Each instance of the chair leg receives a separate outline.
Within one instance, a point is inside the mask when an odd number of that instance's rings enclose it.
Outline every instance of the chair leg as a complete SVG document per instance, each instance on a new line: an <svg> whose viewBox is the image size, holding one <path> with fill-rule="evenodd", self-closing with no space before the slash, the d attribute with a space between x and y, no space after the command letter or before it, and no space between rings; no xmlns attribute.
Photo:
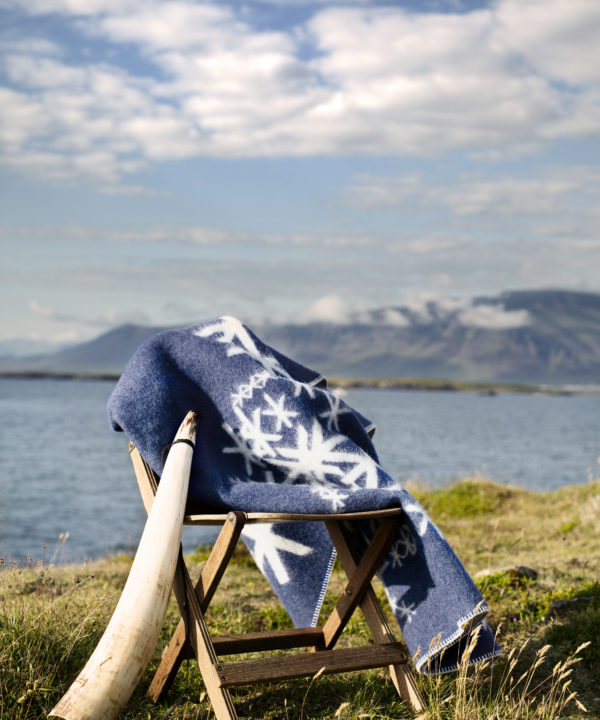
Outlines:
<svg viewBox="0 0 600 720"><path fill-rule="evenodd" d="M373 538L362 557L351 573L348 574L348 582L340 599L324 626L323 630L324 640L324 650L332 649L339 638L356 607L361 601L366 591L370 586L373 575L381 564L397 531L398 517L383 519Z"/></svg>
<svg viewBox="0 0 600 720"><path fill-rule="evenodd" d="M199 624L205 625L203 614L207 609L232 556L245 521L244 513L229 513L227 521L223 526L195 588L193 585L181 553L179 559L173 587L182 617L165 651L148 691L149 696L155 703L163 698L174 679L183 659L189 655L190 649L197 658L196 647L186 641L186 625L189 637L193 628Z"/></svg>
<svg viewBox="0 0 600 720"><path fill-rule="evenodd" d="M185 589L189 604L189 641L197 661L215 716L217 720L237 720L238 718L230 692L226 687L222 687L218 672L219 670L218 659L194 588L186 570L185 579Z"/></svg>
<svg viewBox="0 0 600 720"><path fill-rule="evenodd" d="M372 586L367 589L359 605L376 643L387 643L398 642ZM425 710L425 701L416 683L414 675L408 664L404 663L399 665L390 665L389 669L392 680L400 697L412 707L416 712L421 713ZM349 544L344 530L340 522L333 521L325 523L335 547L344 572L349 577L357 570L357 559Z"/></svg>

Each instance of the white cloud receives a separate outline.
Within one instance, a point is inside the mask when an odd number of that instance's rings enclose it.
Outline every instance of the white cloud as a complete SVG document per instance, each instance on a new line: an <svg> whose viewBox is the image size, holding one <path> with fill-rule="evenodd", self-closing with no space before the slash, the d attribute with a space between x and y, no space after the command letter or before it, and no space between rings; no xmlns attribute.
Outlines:
<svg viewBox="0 0 600 720"><path fill-rule="evenodd" d="M321 297L299 314L295 322L300 324L316 322L344 325L358 323L388 325L402 328L414 325L429 325L439 322L444 323L454 319L464 326L500 330L504 330L523 327L531 323L531 319L528 312L524 310L508 311L502 305L480 304L466 297L437 297L429 293L421 293L407 298L401 308L386 308L382 310L375 310L346 301L342 297L333 294Z"/></svg>
<svg viewBox="0 0 600 720"><path fill-rule="evenodd" d="M482 304L476 305L475 304L462 310L458 315L458 320L462 325L480 328L499 330L504 330L517 328L526 326L531 323L531 318L528 312L524 310L507 311L502 306L486 305Z"/></svg>
<svg viewBox="0 0 600 720"><path fill-rule="evenodd" d="M296 321L300 324L309 323L328 323L342 325L352 322L355 313L350 304L337 295L328 295L318 299L299 315Z"/></svg>
<svg viewBox="0 0 600 720"><path fill-rule="evenodd" d="M537 171L537 177L465 175L453 178L452 184L442 185L431 182L422 176L411 174L404 176L376 176L364 175L356 177L354 183L342 192L342 201L351 207L364 210L391 210L399 213L420 208L427 212L436 207L446 210L457 217L476 216L513 218L518 217L555 216L563 221L566 214L577 214L580 218L597 213L597 199L600 192L600 172L594 167L549 167ZM424 238L421 243L426 251L431 248Z"/></svg>
<svg viewBox="0 0 600 720"><path fill-rule="evenodd" d="M387 308L382 312L381 324L398 327L406 327L410 325L410 322L406 315L394 308Z"/></svg>
<svg viewBox="0 0 600 720"><path fill-rule="evenodd" d="M465 326L501 330L526 326L532 321L526 310L508 311L501 305L478 303L470 298L453 296L449 297L442 297L427 293L419 293L406 297L401 310L393 311L404 319L406 324L429 325L439 322L445 323L454 320Z"/></svg>
<svg viewBox="0 0 600 720"><path fill-rule="evenodd" d="M319 298L295 316L293 322L298 324L317 323L326 323L339 325L360 324L376 324L400 327L410 326L410 320L399 310L392 308L386 308L376 311L368 309L366 305L347 300L336 294L330 294ZM284 317L279 320L285 321Z"/></svg>
<svg viewBox="0 0 600 720"><path fill-rule="evenodd" d="M600 4L595 0L567 0L548 2L541 0L504 0L497 5L496 12L498 23L496 31L496 42L507 45L510 49L519 53L538 71L555 79L576 85L600 82L600 58L598 48L598 38L600 34Z"/></svg>
<svg viewBox="0 0 600 720"><path fill-rule="evenodd" d="M116 184L101 186L97 190L102 194L116 196L141 197L171 197L170 193L162 191L158 191L151 188L147 188L143 186L117 183Z"/></svg>
<svg viewBox="0 0 600 720"><path fill-rule="evenodd" d="M150 317L144 312L135 310L126 312L122 311L112 310L106 312L100 315L90 316L86 316L82 314L62 312L53 307L40 304L37 300L33 299L29 301L29 310L35 315L44 319L59 323L74 323L78 325L107 328L129 323L144 325L150 324Z"/></svg>
<svg viewBox="0 0 600 720"><path fill-rule="evenodd" d="M0 6L11 7L20 7L33 14L44 14L57 13L76 16L95 15L101 13L119 12L129 7L134 7L139 4L139 0L1 0Z"/></svg>
<svg viewBox="0 0 600 720"><path fill-rule="evenodd" d="M29 307L31 311L36 315L46 318L53 318L56 316L56 312L54 308L40 305L37 301L32 299L29 303Z"/></svg>
<svg viewBox="0 0 600 720"><path fill-rule="evenodd" d="M580 188L581 184L558 175L553 179L527 179L510 177L491 180L484 179L464 182L451 189L445 189L438 194L441 200L456 215L536 215L542 213L555 213L558 203L563 204L566 197Z"/></svg>
<svg viewBox="0 0 600 720"><path fill-rule="evenodd" d="M90 177L101 183L119 185L123 175L141 170L149 162L204 156L233 157L326 154L430 154L455 149L490 152L530 149L555 138L597 135L600 127L600 66L596 41L600 33L600 5L594 0L501 0L490 8L458 13L421 13L390 6L314 6L312 18L297 27L272 32L251 25L251 17L238 6L184 1L138 3L132 0L25 0L16 4L25 12L61 14L71 29L116 49L136 47L155 77L137 75L125 64L96 62L91 55L87 64L72 59L68 46L58 47L56 40L13 38L5 43L3 69L10 86L2 89L0 143L3 161L18 169L21 156L25 172L38 172L52 179Z"/></svg>

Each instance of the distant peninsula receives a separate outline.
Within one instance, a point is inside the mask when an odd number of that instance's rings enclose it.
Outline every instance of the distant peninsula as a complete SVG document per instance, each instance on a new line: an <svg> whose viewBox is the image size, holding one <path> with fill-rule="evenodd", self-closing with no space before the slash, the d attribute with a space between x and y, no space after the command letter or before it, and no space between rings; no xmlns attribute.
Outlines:
<svg viewBox="0 0 600 720"><path fill-rule="evenodd" d="M509 393L518 394L585 395L600 395L600 386L580 386L558 387L525 385L513 383L481 383L430 378L328 378L328 387L336 392L357 389L412 391L473 392L490 396ZM0 378L27 379L34 379L117 382L120 377L119 373L56 372L48 371L0 371Z"/></svg>

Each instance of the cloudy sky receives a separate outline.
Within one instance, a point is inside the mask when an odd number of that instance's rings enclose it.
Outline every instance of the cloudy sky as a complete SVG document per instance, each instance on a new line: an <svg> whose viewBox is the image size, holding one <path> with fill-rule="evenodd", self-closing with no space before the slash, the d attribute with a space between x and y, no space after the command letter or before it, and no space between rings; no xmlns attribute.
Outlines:
<svg viewBox="0 0 600 720"><path fill-rule="evenodd" d="M0 0L0 218L2 309L0 339L27 337L58 341L83 340L123 321L181 325L229 312L246 319L328 316L348 306L359 309L396 305L418 297L467 297L510 289L554 287L600 291L600 2L596 0L432 0L420 2L257 0L212 3L185 0Z"/></svg>

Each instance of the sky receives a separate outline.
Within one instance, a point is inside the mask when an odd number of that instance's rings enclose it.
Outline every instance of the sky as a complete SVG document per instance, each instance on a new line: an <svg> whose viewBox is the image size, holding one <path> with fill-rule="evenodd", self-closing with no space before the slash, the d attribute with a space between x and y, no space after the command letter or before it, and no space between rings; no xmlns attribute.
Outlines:
<svg viewBox="0 0 600 720"><path fill-rule="evenodd" d="M229 313L249 322L347 318L349 314L436 298L487 296L513 289L560 288L600 292L600 2L596 0L499 0L493 3L453 0L415 2L258 0L212 3L181 0L0 0L0 242L2 246L0 341L18 338L56 343L83 341L123 322L181 326Z"/></svg>

